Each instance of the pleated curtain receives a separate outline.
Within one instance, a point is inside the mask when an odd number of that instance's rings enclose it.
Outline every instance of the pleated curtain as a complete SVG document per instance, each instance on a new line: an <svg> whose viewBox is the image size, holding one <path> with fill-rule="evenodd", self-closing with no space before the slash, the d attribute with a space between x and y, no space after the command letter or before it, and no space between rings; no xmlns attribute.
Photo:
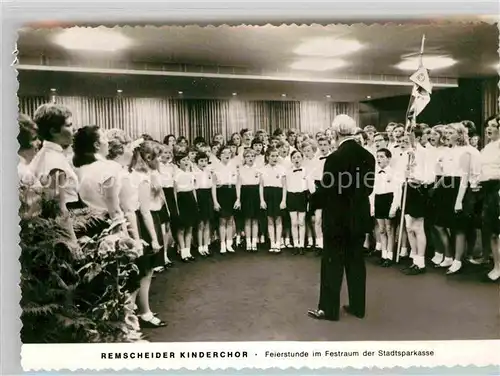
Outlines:
<svg viewBox="0 0 500 376"><path fill-rule="evenodd" d="M145 133L160 141L168 134L186 137L191 140L198 135L210 139L217 133L221 133L226 137L245 128L256 130L263 129L270 132L278 128L285 130L292 129L313 133L327 128L335 116L342 113L347 114L358 120L358 103L279 101L202 100L184 100L164 98L102 97L71 97L57 96L54 101L69 107L73 114L73 123L77 127L88 125L99 125L105 129L118 128L125 130L131 137L137 137ZM32 117L37 107L52 100L48 97L19 97L19 111Z"/></svg>

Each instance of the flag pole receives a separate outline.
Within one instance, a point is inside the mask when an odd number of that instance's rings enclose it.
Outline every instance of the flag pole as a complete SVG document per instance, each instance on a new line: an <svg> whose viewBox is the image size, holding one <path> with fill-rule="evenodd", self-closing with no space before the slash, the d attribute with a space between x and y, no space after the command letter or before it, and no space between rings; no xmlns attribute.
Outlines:
<svg viewBox="0 0 500 376"><path fill-rule="evenodd" d="M399 263L400 255L402 244L403 234L405 222L405 214L407 197L408 185L408 178L405 170L405 177L403 185L403 192L401 200L401 216L399 226L398 240L397 244L396 255L396 263ZM410 141L413 148L415 141L414 133L414 129L416 126L416 114L415 110L412 114L411 119L407 119L407 128L410 132ZM425 42L425 33L422 37L420 53L419 60L419 69L423 67L423 57ZM410 154L408 154L407 167L407 171L410 168L411 158ZM407 113L410 111L411 105L411 98L408 106Z"/></svg>

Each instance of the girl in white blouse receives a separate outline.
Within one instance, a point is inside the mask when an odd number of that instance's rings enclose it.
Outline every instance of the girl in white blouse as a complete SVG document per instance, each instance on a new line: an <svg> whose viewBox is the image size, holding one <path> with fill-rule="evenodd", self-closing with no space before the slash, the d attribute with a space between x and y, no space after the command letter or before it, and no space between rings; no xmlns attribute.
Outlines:
<svg viewBox="0 0 500 376"><path fill-rule="evenodd" d="M122 184L122 171L121 166L104 158L108 155L108 140L106 134L97 126L84 126L77 131L74 138L74 152L73 163L75 167L79 182L79 186L78 193L81 200L85 205L100 211L105 215L109 216L113 220L123 217L123 212L121 209L119 195ZM96 232L103 229L97 228Z"/></svg>
<svg viewBox="0 0 500 376"><path fill-rule="evenodd" d="M195 174L195 181L196 195L198 207L198 218L199 218L197 230L198 250L201 256L207 256L210 254L209 249L211 230L211 224L213 217L214 208L212 196L213 176L211 169L209 166L209 156L203 152L199 152L195 159L198 168Z"/></svg>
<svg viewBox="0 0 500 376"><path fill-rule="evenodd" d="M241 198L241 212L244 223L244 228L246 239L246 250L249 252L257 252L258 232L258 220L260 212L259 199L259 191L260 173L259 169L255 164L256 152L252 149L248 148L243 151L243 165L239 168L237 190L237 196Z"/></svg>
<svg viewBox="0 0 500 376"><path fill-rule="evenodd" d="M174 192L174 177L176 173L177 167L173 162L173 149L171 146L163 145L162 152L159 158L159 171L165 204L164 211L166 211L165 216L169 223L162 224L162 230L164 237L164 249L165 267L170 267L174 265L170 260L167 253L170 246L174 246L175 242L174 236L177 232L178 226L178 215L177 204Z"/></svg>
<svg viewBox="0 0 500 376"><path fill-rule="evenodd" d="M484 239L489 240L493 257L494 266L487 276L487 281L500 281L500 242L499 238L500 230L500 163L500 116L498 115L487 122L486 134L489 141L481 152L480 160L481 164L481 170L479 179L480 191L483 200L482 217L482 230L484 233ZM483 245L483 249L487 249L486 245Z"/></svg>
<svg viewBox="0 0 500 376"><path fill-rule="evenodd" d="M316 155L317 151L317 145L312 139L308 139L301 144L300 148L304 156L303 164L302 165L309 177L314 181L313 173L315 168L318 163L318 159ZM314 213L315 209L309 204L308 211L306 218L306 233L308 237L307 247L310 248L314 247L314 239L318 237L315 231L316 226Z"/></svg>
<svg viewBox="0 0 500 376"><path fill-rule="evenodd" d="M308 193L314 193L315 188L311 181L310 177L302 166L303 160L303 156L298 150L294 150L291 155L291 159L293 167L286 171L285 178L286 201L281 204L286 207L290 215L291 223L291 228L294 250L294 254L304 254L305 236L305 217L308 207Z"/></svg>
<svg viewBox="0 0 500 376"><path fill-rule="evenodd" d="M444 258L437 266L443 268L448 268L447 274L456 274L462 267L462 257L465 252L465 230L469 224L463 210L463 202L469 182L471 167L471 155L464 146L466 138L466 130L461 123L447 125L444 133L448 149L439 156L437 169L438 173L436 178L434 198L437 205L435 215L435 225L439 233L444 249ZM455 255L453 255L450 240L455 241Z"/></svg>
<svg viewBox="0 0 500 376"><path fill-rule="evenodd" d="M177 153L174 158L177 165L179 167L174 178L174 190L178 207L179 219L177 234L177 239L181 254L181 258L183 262L195 261L191 253L193 229L196 225L198 218L198 210L196 198L195 183L195 176L192 170L192 163L187 153Z"/></svg>
<svg viewBox="0 0 500 376"><path fill-rule="evenodd" d="M144 242L144 253L137 262L141 276L140 287L137 299L138 313L141 326L154 328L166 326L166 324L152 313L149 303L149 294L153 270L157 266L157 262L163 241L161 224L162 210L156 210L158 198L162 196L161 185L153 183L151 178L152 172L157 170L161 151L161 146L153 141L146 141L135 147L129 168L130 174L130 180L133 188L130 199L136 210L136 215L140 237Z"/></svg>
<svg viewBox="0 0 500 376"><path fill-rule="evenodd" d="M212 187L212 196L214 204L214 210L218 213L219 219L219 225L220 253L225 255L226 251L234 253L233 244L233 227L234 213L240 206L239 194L236 188L238 181L238 170L237 165L231 162L231 149L227 146L223 146L220 150L219 156L220 162L214 171L214 183Z"/></svg>
<svg viewBox="0 0 500 376"><path fill-rule="evenodd" d="M254 162L257 167L260 168L264 167L265 163L265 158L264 145L261 139L262 138L254 138L252 141L251 147L255 152L255 162Z"/></svg>
<svg viewBox="0 0 500 376"><path fill-rule="evenodd" d="M260 198L260 208L266 211L268 229L268 233L270 241L270 252L275 253L281 252L282 224L283 211L285 208L284 204L286 199L286 194L284 189L285 179L285 170L282 166L278 164L278 160L279 154L277 149L273 147L268 147L266 154L267 163L262 170L260 181L260 188L259 192Z"/></svg>

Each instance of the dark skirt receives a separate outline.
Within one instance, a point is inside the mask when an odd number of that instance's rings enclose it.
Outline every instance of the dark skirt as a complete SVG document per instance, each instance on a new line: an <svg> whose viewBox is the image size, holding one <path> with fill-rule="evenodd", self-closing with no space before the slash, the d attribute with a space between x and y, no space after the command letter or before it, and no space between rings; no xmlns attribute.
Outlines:
<svg viewBox="0 0 500 376"><path fill-rule="evenodd" d="M264 187L264 198L267 207L266 212L266 216L274 218L281 216L283 211L279 208L282 200L283 188L279 187Z"/></svg>
<svg viewBox="0 0 500 376"><path fill-rule="evenodd" d="M390 219L389 215L390 209L392 205L394 194L392 193L387 193L383 194L379 194L375 195L374 203L375 219Z"/></svg>
<svg viewBox="0 0 500 376"><path fill-rule="evenodd" d="M234 216L234 207L237 197L236 191L236 187L232 185L226 185L217 187L216 192L218 202L220 206L219 216L222 218L228 218Z"/></svg>
<svg viewBox="0 0 500 376"><path fill-rule="evenodd" d="M259 185L241 185L241 212L244 219L257 219L260 214L260 204Z"/></svg>
<svg viewBox="0 0 500 376"><path fill-rule="evenodd" d="M210 221L213 217L214 212L214 208L211 188L207 188L203 189L199 189L196 191L198 208L199 217L197 218L201 221Z"/></svg>
<svg viewBox="0 0 500 376"><path fill-rule="evenodd" d="M499 194L500 188L500 180L489 180L481 183L481 194L483 202L481 215L482 217L483 230L488 234L496 235L500 234L500 198Z"/></svg>
<svg viewBox="0 0 500 376"><path fill-rule="evenodd" d="M136 210L136 216L140 238L145 241L148 245L144 246L143 255L138 258L136 262L140 272L141 276L145 276L149 271L157 266L163 265L162 259L164 255L162 251L155 253L151 247L152 239L140 210ZM162 216L161 209L157 211L151 211L154 227L158 241L161 247L163 244L163 236L161 228L162 220Z"/></svg>
<svg viewBox="0 0 500 376"><path fill-rule="evenodd" d="M455 211L455 203L459 190L461 177L445 176L443 177L437 177L437 186L435 186L432 199L434 208L434 224L439 227L457 230L465 230L469 224L468 219L464 211L457 213Z"/></svg>
<svg viewBox="0 0 500 376"><path fill-rule="evenodd" d="M173 187L169 187L167 188L163 188L163 190L167 207L170 215L170 220L171 222L175 222L178 220L178 216L177 205L175 198L174 189Z"/></svg>
<svg viewBox="0 0 500 376"><path fill-rule="evenodd" d="M302 192L287 192L286 203L288 212L307 212L308 200L308 194L307 190Z"/></svg>
<svg viewBox="0 0 500 376"><path fill-rule="evenodd" d="M466 193L464 200L464 209L465 215L467 215L470 220L471 225L473 230L482 228L482 220L483 198L480 192L475 192L469 188Z"/></svg>
<svg viewBox="0 0 500 376"><path fill-rule="evenodd" d="M313 215L316 210L318 210L322 209L322 204L320 196L318 194L319 188L321 183L322 182L318 180L314 181L316 189L314 193L309 196L309 210Z"/></svg>
<svg viewBox="0 0 500 376"><path fill-rule="evenodd" d="M428 195L426 186L413 184L408 184L405 210L405 214L411 217L416 219L425 217L427 213Z"/></svg>
<svg viewBox="0 0 500 376"><path fill-rule="evenodd" d="M177 200L179 212L179 216L178 225L181 228L185 228L194 227L199 219L198 206L194 195L194 191L190 191L186 192L177 192Z"/></svg>

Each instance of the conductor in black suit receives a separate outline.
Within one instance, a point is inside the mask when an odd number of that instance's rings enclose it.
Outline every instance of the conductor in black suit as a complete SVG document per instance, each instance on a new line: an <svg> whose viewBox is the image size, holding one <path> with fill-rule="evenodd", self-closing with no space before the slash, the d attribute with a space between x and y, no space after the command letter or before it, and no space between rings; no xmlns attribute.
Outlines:
<svg viewBox="0 0 500 376"><path fill-rule="evenodd" d="M322 182L318 190L322 203L324 244L321 263L321 282L318 309L308 311L308 315L314 318L335 321L339 320L341 286L345 269L349 295L349 305L343 307L347 313L360 318L365 317L366 271L363 253L363 244L366 234L372 230L372 222L370 216L369 197L373 190L375 171L375 160L372 154L357 142L353 137L357 129L354 119L346 115L339 115L334 119L332 127L337 136L337 150L327 157L324 167Z"/></svg>

